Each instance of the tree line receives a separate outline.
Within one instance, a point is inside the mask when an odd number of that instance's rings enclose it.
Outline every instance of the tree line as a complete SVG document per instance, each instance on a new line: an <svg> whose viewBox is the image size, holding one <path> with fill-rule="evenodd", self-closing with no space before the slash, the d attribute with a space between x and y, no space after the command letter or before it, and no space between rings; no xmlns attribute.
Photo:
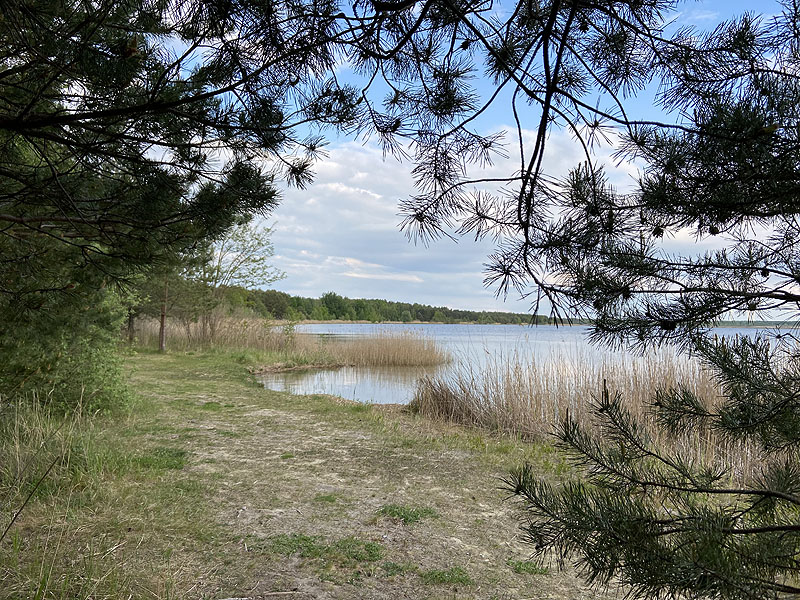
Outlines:
<svg viewBox="0 0 800 600"><path fill-rule="evenodd" d="M249 290L239 287L230 287L225 291L229 307L241 306L251 309L261 317L296 321L307 320L328 320L388 322L485 323L512 324L523 324L532 323L545 324L550 322L547 316L508 312L462 310L440 306L436 307L424 304L399 302L382 299L352 299L330 291L317 298L296 296L274 290Z"/></svg>
<svg viewBox="0 0 800 600"><path fill-rule="evenodd" d="M546 316L496 311L474 311L377 299L351 299L330 291L317 298L296 296L264 287L284 277L283 273L273 267L270 260L274 253L270 228L247 220L241 220L213 243L200 245L191 252L178 256L172 262L144 277L139 277L129 289L124 301L127 307L127 332L129 343L136 338L136 321L140 316L160 319L159 349L166 350L166 320L181 323L187 330L199 324L199 338L208 343L214 343L217 330L227 317L255 317L271 320L303 321L308 320L326 321L330 320L384 322L486 323L513 324L546 324L552 321Z"/></svg>

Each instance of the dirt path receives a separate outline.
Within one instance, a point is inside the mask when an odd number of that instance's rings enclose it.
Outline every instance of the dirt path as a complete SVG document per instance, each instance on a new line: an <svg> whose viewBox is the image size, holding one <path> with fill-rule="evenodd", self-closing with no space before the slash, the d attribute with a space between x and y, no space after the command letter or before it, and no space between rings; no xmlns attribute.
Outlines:
<svg viewBox="0 0 800 600"><path fill-rule="evenodd" d="M492 599L573 599L599 597L573 575L529 561L529 549L520 541L518 511L500 488L501 479L513 467L529 460L547 477L556 477L565 467L550 448L428 422L395 408L366 407L323 396L295 396L261 389L242 376L236 379L213 372L213 364L181 357L148 356L133 358L136 369L133 380L143 398L157 406L157 425L149 438L166 438L189 454L185 465L175 478L202 483L203 492L185 499L207 506L200 514L216 532L211 553L197 539L172 544L187 567L187 577L176 586L180 596L216 598L417 599L459 598Z"/></svg>

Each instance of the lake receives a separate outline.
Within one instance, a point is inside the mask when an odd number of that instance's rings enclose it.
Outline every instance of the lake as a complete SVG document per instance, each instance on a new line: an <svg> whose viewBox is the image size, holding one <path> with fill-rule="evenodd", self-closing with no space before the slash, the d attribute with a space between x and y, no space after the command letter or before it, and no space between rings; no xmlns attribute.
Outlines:
<svg viewBox="0 0 800 600"><path fill-rule="evenodd" d="M365 403L392 404L406 404L412 399L417 380L424 375L445 375L460 364L468 364L477 374L489 363L515 354L524 359L533 358L538 363L557 361L561 363L594 364L627 356L589 345L586 340L589 327L540 325L536 326L448 324L392 324L326 323L320 324L297 325L296 330L301 333L313 334L336 339L374 335L381 332L411 331L433 339L453 357L453 363L432 367L345 367L336 369L306 370L264 374L258 377L268 389L299 394L330 394ZM718 334L727 336L738 334L751 335L756 329L734 328L720 328Z"/></svg>

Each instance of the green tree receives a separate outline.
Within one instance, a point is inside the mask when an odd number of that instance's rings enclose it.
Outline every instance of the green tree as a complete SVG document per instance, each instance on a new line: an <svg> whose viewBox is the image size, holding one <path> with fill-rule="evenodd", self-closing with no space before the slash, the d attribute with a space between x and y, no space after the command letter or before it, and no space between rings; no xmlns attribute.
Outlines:
<svg viewBox="0 0 800 600"><path fill-rule="evenodd" d="M253 292L256 303L260 303L271 316L278 319L286 318L290 309L290 298L288 294L274 290L257 290Z"/></svg>
<svg viewBox="0 0 800 600"><path fill-rule="evenodd" d="M3 3L0 19L0 277L0 347L5 349L4 361L19 347L19 335L33 335L43 344L42 359L26 366L34 373L53 366L45 356L65 360L57 335L50 335L49 319L69 323L73 307L97 301L94 290L129 285L141 273L215 240L244 215L268 214L278 201L272 182L274 176L304 186L320 144L319 127L349 128L358 114L353 91L319 77L334 68L332 5L211 0L150 2L106 0L92 2L24 0ZM2 394L17 388L3 380ZM302 135L294 132L297 123L303 123ZM53 339L53 353L43 349ZM34 335L37 322L43 329Z"/></svg>
<svg viewBox="0 0 800 600"><path fill-rule="evenodd" d="M323 304L319 303L320 304L315 304L309 316L310 319L323 321L332 319L333 317L328 310Z"/></svg>
<svg viewBox="0 0 800 600"><path fill-rule="evenodd" d="M330 318L339 319L347 318L348 310L348 300L333 292L327 292L321 296L320 300Z"/></svg>
<svg viewBox="0 0 800 600"><path fill-rule="evenodd" d="M196 283L195 290L184 302L194 307L201 322L204 341L213 342L221 314L216 310L223 304L226 289L232 286L238 286L246 289L269 285L283 278L285 274L273 267L270 261L275 252L271 241L272 229L246 221L234 226L212 244L207 246L193 256L184 276L188 281Z"/></svg>
<svg viewBox="0 0 800 600"><path fill-rule="evenodd" d="M106 285L100 273L80 268L80 249L74 248L67 253L52 240L35 235L26 240L24 248L36 252L43 266L35 285L61 288L62 292L56 294L33 290L14 300L0 294L0 390L3 395L30 395L38 392L41 401L51 403L65 409L78 406L90 411L110 407L124 399L120 367L115 351L124 316L124 310L118 294ZM4 261L11 259L21 249L0 236L0 253Z"/></svg>
<svg viewBox="0 0 800 600"><path fill-rule="evenodd" d="M765 598L799 593L800 422L798 356L793 336L727 341L710 337L708 327L729 313L798 315L800 102L798 57L800 6L787 0L772 18L743 14L708 33L669 25L680 3L666 0L592 2L552 0L518 2L502 12L487 2L411 0L338 3L333 1L61 2L26 0L4 4L0 24L0 228L2 239L3 341L10 349L17 317L35 326L37 311L80 303L136 270L223 234L242 214L269 212L276 202L273 175L303 186L322 143L315 124L374 135L388 153L412 153L418 193L401 204L406 232L423 240L462 234L501 241L488 262L486 281L502 294L517 290L557 315L593 319L593 340L640 351L667 342L705 362L721 381L726 398L708 407L682 389L661 391L654 406L665 428L710 427L728 438L756 440L766 451L761 478L730 488L714 466L691 464L659 447L624 413L612 393L598 392L598 417L610 438L596 439L570 422L563 425L560 439L586 464L588 483L549 488L522 471L512 484L531 509L529 533L538 550L576 559L594 583L619 578L638 597ZM501 148L502 134L481 134L477 119L501 103L514 121L518 166L507 176L481 182L469 166L489 162ZM571 134L585 156L568 177L546 172L545 150L558 132ZM595 149L607 142L641 168L631 191L611 186ZM719 243L720 251L679 253L663 244L668 236L687 233ZM359 91L332 75L341 64L351 65L365 84ZM659 116L627 100L641 91L653 92ZM382 317L395 320L411 306L380 304ZM309 304L307 314L329 312L318 302ZM276 172L261 172L265 155ZM479 83L485 71L494 86ZM469 315L448 311L456 321Z"/></svg>

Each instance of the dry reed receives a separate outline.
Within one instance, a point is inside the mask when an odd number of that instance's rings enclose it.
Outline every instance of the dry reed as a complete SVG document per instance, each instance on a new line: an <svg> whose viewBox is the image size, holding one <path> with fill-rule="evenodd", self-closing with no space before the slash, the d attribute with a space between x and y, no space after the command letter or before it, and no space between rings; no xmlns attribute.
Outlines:
<svg viewBox="0 0 800 600"><path fill-rule="evenodd" d="M691 431L677 438L668 436L656 427L650 406L657 388L668 389L681 383L712 406L720 397L720 390L713 378L697 362L663 352L644 358L626 357L597 363L586 357L538 362L515 354L496 357L478 371L465 362L445 375L424 377L419 383L410 407L424 416L509 433L527 438L537 438L550 433L568 414L584 428L595 432L599 431L592 410L592 401L599 396L605 384L611 394L618 392L624 407L634 418L647 425L653 443L672 449L685 457L728 466L737 478L750 476L757 465L759 454L754 448L725 441L706 431Z"/></svg>
<svg viewBox="0 0 800 600"><path fill-rule="evenodd" d="M167 349L185 351L215 348L235 350L253 350L270 353L280 353L284 355L281 359L290 364L324 366L425 366L441 364L449 361L450 357L430 338L415 332L405 331L399 332L381 331L372 336L330 337L295 332L292 325L281 326L267 320L228 317L219 319L214 328L213 336L198 323L181 324L168 321L166 333ZM138 343L146 348L158 348L159 322L154 319L143 319L137 325L136 335Z"/></svg>
<svg viewBox="0 0 800 600"><path fill-rule="evenodd" d="M395 332L383 331L374 336L364 337L353 337L352 339L336 340L326 345L326 350L338 361L351 366L430 366L449 362L450 356L436 345L434 340L417 333L409 331Z"/></svg>
<svg viewBox="0 0 800 600"><path fill-rule="evenodd" d="M165 334L167 349L183 351L211 348L240 349L249 349L270 352L286 350L291 338L271 322L262 319L230 317L218 320L215 324L213 332L203 328L200 323L181 323L171 320L167 321ZM159 322L155 319L140 319L136 325L136 338L139 345L149 348L158 348L159 334Z"/></svg>

